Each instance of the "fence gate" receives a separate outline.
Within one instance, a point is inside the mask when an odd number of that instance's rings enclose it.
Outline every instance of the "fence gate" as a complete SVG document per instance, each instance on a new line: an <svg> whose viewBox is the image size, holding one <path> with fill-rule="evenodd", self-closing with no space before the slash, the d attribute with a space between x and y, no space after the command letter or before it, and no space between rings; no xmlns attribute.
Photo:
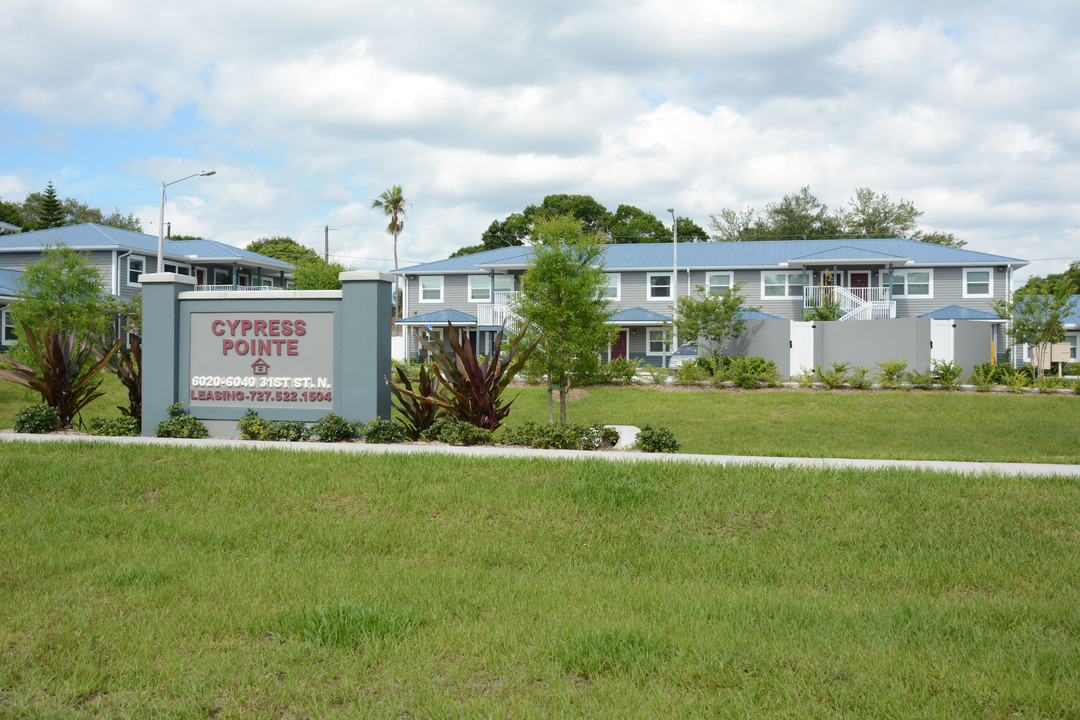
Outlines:
<svg viewBox="0 0 1080 720"><path fill-rule="evenodd" d="M789 375L793 377L804 371L812 371L814 367L814 324L810 322L792 321L790 331L790 358Z"/></svg>
<svg viewBox="0 0 1080 720"><path fill-rule="evenodd" d="M931 343L930 356L932 361L936 360L940 362L952 362L955 356L954 339L954 329L952 320L931 320Z"/></svg>

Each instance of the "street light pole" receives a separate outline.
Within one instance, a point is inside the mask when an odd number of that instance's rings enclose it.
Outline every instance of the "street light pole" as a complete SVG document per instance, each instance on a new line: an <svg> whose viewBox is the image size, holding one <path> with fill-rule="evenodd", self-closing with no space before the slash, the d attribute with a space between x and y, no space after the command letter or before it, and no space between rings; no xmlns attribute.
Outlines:
<svg viewBox="0 0 1080 720"><path fill-rule="evenodd" d="M167 183L162 180L161 187L159 222L157 265L157 273L164 273L163 251L164 229L164 210L166 198L165 191L169 185L175 184L194 177L215 175L216 171L212 170L199 172Z"/></svg>
<svg viewBox="0 0 1080 720"><path fill-rule="evenodd" d="M677 221L674 212L674 208L667 208L673 219L673 274L671 286L672 288L673 310L672 319L673 324L672 329L672 347L676 350L678 349L677 338L675 327L675 322L677 318L677 298L678 276L677 247L678 238L677 231Z"/></svg>

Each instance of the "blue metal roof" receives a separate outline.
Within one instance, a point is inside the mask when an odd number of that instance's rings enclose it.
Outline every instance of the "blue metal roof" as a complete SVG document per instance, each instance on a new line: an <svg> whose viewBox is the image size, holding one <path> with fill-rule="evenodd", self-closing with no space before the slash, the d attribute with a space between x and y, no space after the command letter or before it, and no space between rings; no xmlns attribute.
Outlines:
<svg viewBox="0 0 1080 720"><path fill-rule="evenodd" d="M987 311L963 307L956 305L951 305L921 315L918 317L941 320L989 320L1002 321L1003 319L995 313Z"/></svg>
<svg viewBox="0 0 1080 720"><path fill-rule="evenodd" d="M844 239L773 241L681 243L678 248L678 267L683 268L769 268L802 263L826 265L839 258L864 259L869 262L888 263L894 257L897 263L909 258L912 264L928 266L946 265L1008 264L1018 268L1029 263L1022 259L898 238L884 239ZM532 249L528 245L486 251L465 256L416 265L394 271L399 274L462 273L477 273L499 268L523 269L527 266ZM670 268L673 264L673 243L611 244L605 248L604 265L607 270Z"/></svg>
<svg viewBox="0 0 1080 720"><path fill-rule="evenodd" d="M1069 327L1080 327L1080 295L1073 295L1072 298L1074 306L1069 316L1063 319L1063 325Z"/></svg>
<svg viewBox="0 0 1080 720"><path fill-rule="evenodd" d="M477 321L476 317L454 309L444 309L423 314L411 316L407 318L397 320L395 324L404 325L445 325L452 322L456 325L475 325Z"/></svg>
<svg viewBox="0 0 1080 720"><path fill-rule="evenodd" d="M62 244L77 250L134 250L156 256L158 244L157 236L89 223L21 233L0 235L0 251L40 251L44 246ZM172 260L190 261L199 259L210 260L246 260L250 263L288 271L294 267L290 263L213 240L192 240L184 241L164 240L162 254Z"/></svg>
<svg viewBox="0 0 1080 720"><path fill-rule="evenodd" d="M665 315L640 307L633 307L615 312L608 321L609 324L654 323L665 323L670 321L670 316Z"/></svg>
<svg viewBox="0 0 1080 720"><path fill-rule="evenodd" d="M0 269L0 297L14 297L18 289L17 284L17 279L23 275L23 271L19 270Z"/></svg>

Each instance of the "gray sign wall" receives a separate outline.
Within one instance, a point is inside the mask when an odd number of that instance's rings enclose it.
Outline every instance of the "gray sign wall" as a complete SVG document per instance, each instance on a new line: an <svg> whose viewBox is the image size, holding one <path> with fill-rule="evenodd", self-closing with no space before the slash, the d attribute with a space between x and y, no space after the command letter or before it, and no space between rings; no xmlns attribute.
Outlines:
<svg viewBox="0 0 1080 720"><path fill-rule="evenodd" d="M236 423L250 407L265 419L313 422L330 411L363 423L378 416L390 418L390 394L384 380L390 376L391 299L393 276L374 272L343 272L341 291L193 292L194 278L170 273L143 275L143 435L153 435L155 427L168 416L167 407L177 402L206 424L212 435L236 436Z"/></svg>

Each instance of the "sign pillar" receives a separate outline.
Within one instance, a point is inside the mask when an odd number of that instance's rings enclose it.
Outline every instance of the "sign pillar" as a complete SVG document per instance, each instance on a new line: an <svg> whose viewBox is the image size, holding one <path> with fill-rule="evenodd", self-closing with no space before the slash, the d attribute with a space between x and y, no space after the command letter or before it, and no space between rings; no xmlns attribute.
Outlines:
<svg viewBox="0 0 1080 720"><path fill-rule="evenodd" d="M390 391L385 381L391 377L392 290L394 279L393 275L372 271L352 271L339 274L342 284L342 327L339 337L340 357L337 390L342 400L339 412L347 418L390 419L391 413Z"/></svg>
<svg viewBox="0 0 1080 720"><path fill-rule="evenodd" d="M139 279L143 286L142 385L142 436L153 436L156 426L168 417L167 408L178 400L178 377L175 371L181 350L180 329L179 293L195 289L196 279L192 277L173 273L142 274Z"/></svg>

